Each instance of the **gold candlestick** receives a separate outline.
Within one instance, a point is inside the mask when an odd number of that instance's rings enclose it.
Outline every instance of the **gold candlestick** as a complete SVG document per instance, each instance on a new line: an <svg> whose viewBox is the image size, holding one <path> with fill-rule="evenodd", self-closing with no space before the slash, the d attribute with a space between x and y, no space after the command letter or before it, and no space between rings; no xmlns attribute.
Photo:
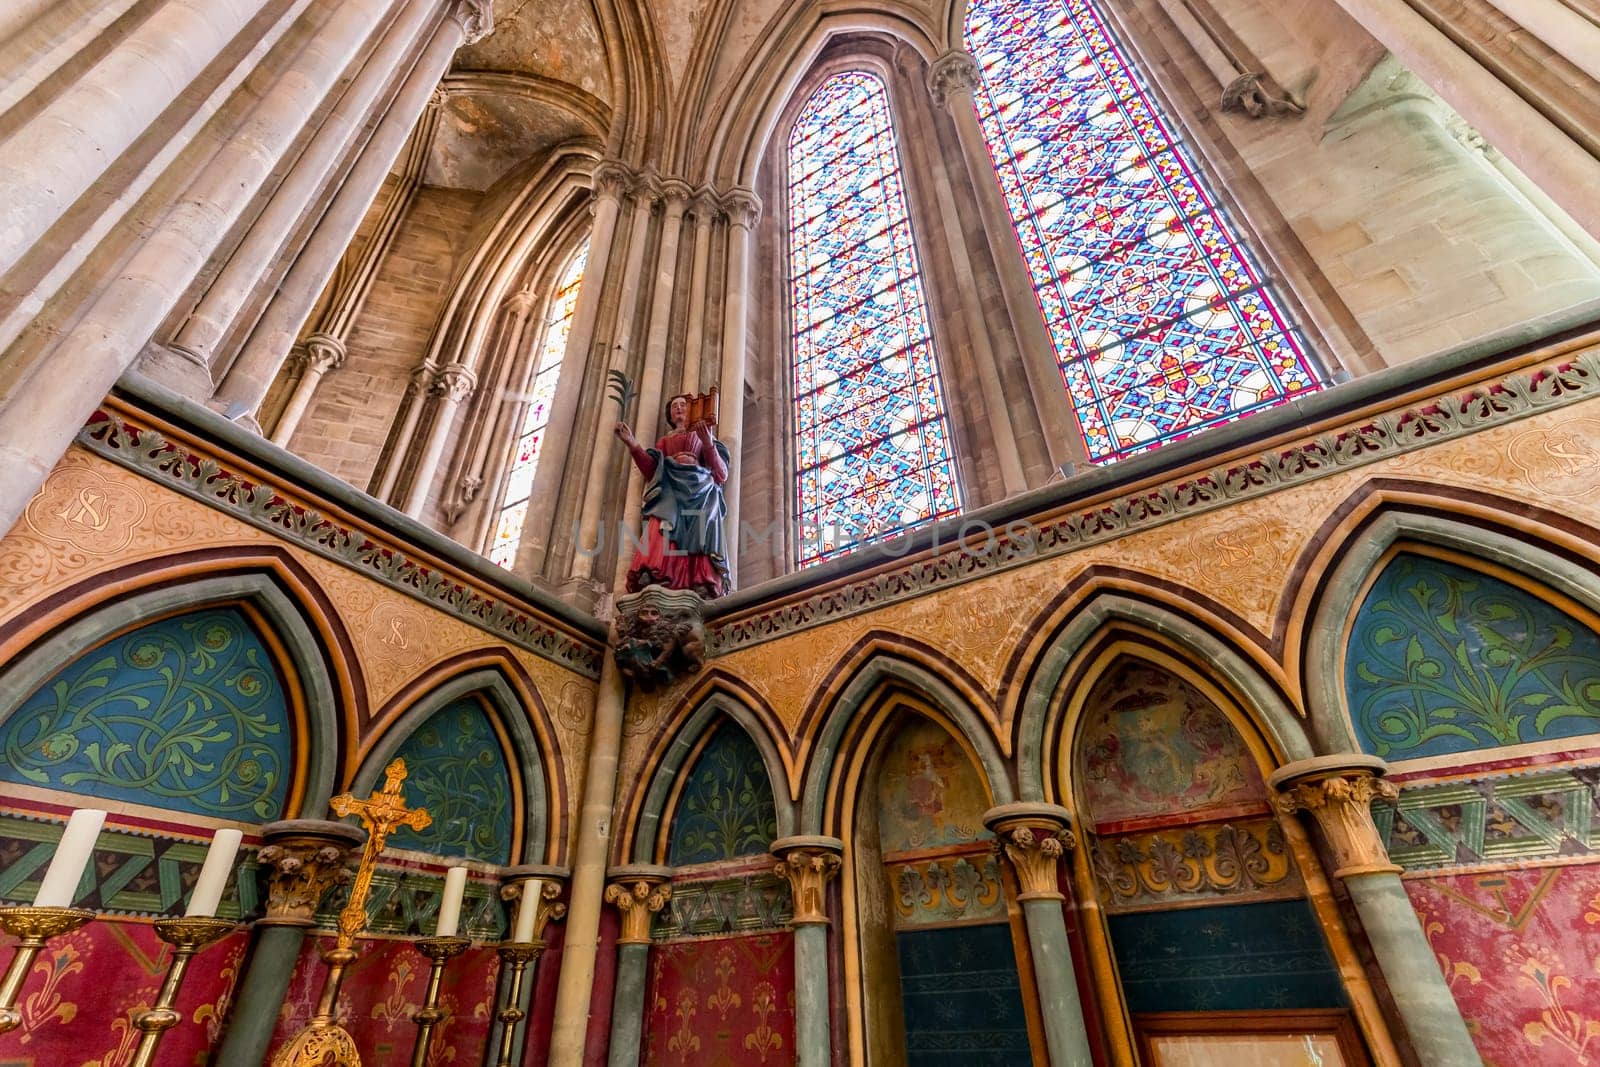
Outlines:
<svg viewBox="0 0 1600 1067"><path fill-rule="evenodd" d="M182 1019L173 1007L188 965L193 956L235 929L239 925L230 920L207 917L184 917L156 921L155 926L158 937L173 947L173 956L154 1007L141 1010L133 1016L133 1023L142 1035L129 1067L151 1067L157 1047L164 1033L178 1024Z"/></svg>
<svg viewBox="0 0 1600 1067"><path fill-rule="evenodd" d="M329 806L340 817L356 815L368 832L348 902L339 915L339 929L335 947L321 954L328 968L314 1018L274 1055L271 1067L361 1067L360 1055L352 1037L336 1020L337 997L346 970L358 956L352 945L367 923L366 904L377 863L389 835L403 825L419 831L432 824L427 810L407 808L400 788L408 773L403 759L397 758L386 767L384 788L363 801L348 793L333 798Z"/></svg>
<svg viewBox="0 0 1600 1067"><path fill-rule="evenodd" d="M411 1018L420 1027L412 1055L412 1067L426 1067L435 1027L449 1017L449 1013L438 1006L439 992L445 966L448 961L466 950L470 943L469 939L461 937L436 937L422 939L415 943L419 951L432 961L429 979L423 1006Z"/></svg>
<svg viewBox="0 0 1600 1067"><path fill-rule="evenodd" d="M497 1011L496 1017L502 1026L499 1053L497 1063L498 1067L513 1067L514 1038L517 1025L527 1016L519 1005L524 972L529 963L538 959L545 947L542 941L528 942L504 942L497 949L503 967L510 967L510 981L504 1007Z"/></svg>
<svg viewBox="0 0 1600 1067"><path fill-rule="evenodd" d="M34 960L46 942L58 936L74 931L94 918L95 913L89 910L57 907L14 906L0 908L0 929L20 940L0 986L0 1033L10 1032L21 1024L21 1015L14 1007Z"/></svg>

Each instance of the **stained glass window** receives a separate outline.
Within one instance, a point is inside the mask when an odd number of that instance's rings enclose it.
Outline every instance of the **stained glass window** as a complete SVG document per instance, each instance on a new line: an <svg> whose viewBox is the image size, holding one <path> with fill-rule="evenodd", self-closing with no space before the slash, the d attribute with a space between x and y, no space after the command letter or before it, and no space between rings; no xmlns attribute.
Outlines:
<svg viewBox="0 0 1600 1067"><path fill-rule="evenodd" d="M962 507L944 401L907 209L898 150L885 85L872 73L851 70L831 76L816 90L797 118L787 146L797 488L800 533L797 563L804 567L902 529L956 513Z"/></svg>
<svg viewBox="0 0 1600 1067"><path fill-rule="evenodd" d="M536 470L586 262L588 246L585 240L559 279L544 325L544 331L526 411L518 437L489 551L490 560L501 566L510 567L514 562L524 527Z"/></svg>
<svg viewBox="0 0 1600 1067"><path fill-rule="evenodd" d="M966 19L966 41L982 72L975 102L1090 457L1097 462L1122 458L1315 390L1321 385L1299 332L1213 196L1188 149L1107 25L1097 0L972 0Z"/></svg>

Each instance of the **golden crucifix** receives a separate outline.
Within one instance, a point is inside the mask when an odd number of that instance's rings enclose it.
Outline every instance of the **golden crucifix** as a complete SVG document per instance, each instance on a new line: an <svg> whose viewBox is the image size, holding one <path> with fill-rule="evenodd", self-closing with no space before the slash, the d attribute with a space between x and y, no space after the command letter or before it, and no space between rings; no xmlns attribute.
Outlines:
<svg viewBox="0 0 1600 1067"><path fill-rule="evenodd" d="M346 969L357 958L352 944L367 924L366 904L377 862L389 835L403 826L419 831L431 825L431 815L424 809L408 809L400 788L408 773L403 759L397 758L386 767L384 787L364 801L348 793L333 798L329 805L339 817L357 816L368 834L347 903L338 916L338 937L334 948L324 951L322 958L329 967L316 1011L310 1022L273 1057L273 1067L360 1067L360 1056L352 1037L335 1021L336 998Z"/></svg>

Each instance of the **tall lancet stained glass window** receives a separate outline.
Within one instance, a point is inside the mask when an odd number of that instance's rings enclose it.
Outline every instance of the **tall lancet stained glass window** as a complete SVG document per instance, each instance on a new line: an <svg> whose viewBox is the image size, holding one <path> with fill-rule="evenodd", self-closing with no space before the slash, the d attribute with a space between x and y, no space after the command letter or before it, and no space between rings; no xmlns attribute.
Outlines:
<svg viewBox="0 0 1600 1067"><path fill-rule="evenodd" d="M540 349L532 365L533 377L525 398L527 406L519 431L489 552L490 559L502 567L512 567L525 524L534 480L587 257L588 245L586 240L560 276L546 316Z"/></svg>
<svg viewBox="0 0 1600 1067"><path fill-rule="evenodd" d="M959 512L961 503L944 400L906 204L900 161L885 85L874 73L853 70L831 76L816 90L797 118L787 145L797 496L800 531L797 563L808 566L895 531Z"/></svg>
<svg viewBox="0 0 1600 1067"><path fill-rule="evenodd" d="M1190 154L1107 24L1097 0L972 0L966 17L965 38L982 74L973 96L1091 460L1102 462L1125 457L1317 389L1320 382L1299 332L1206 185Z"/></svg>

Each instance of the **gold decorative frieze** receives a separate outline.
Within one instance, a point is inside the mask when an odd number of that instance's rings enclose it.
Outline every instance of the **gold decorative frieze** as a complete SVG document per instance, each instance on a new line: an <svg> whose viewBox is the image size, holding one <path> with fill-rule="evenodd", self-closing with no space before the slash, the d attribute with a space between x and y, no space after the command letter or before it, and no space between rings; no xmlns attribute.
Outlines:
<svg viewBox="0 0 1600 1067"><path fill-rule="evenodd" d="M1216 824L1162 829L1150 832L1095 839L1092 844L1092 862L1109 911L1130 911L1148 907L1169 907L1176 903L1202 903L1225 897L1231 901L1286 898L1301 895L1302 883L1278 823L1265 819L1241 824Z"/></svg>

